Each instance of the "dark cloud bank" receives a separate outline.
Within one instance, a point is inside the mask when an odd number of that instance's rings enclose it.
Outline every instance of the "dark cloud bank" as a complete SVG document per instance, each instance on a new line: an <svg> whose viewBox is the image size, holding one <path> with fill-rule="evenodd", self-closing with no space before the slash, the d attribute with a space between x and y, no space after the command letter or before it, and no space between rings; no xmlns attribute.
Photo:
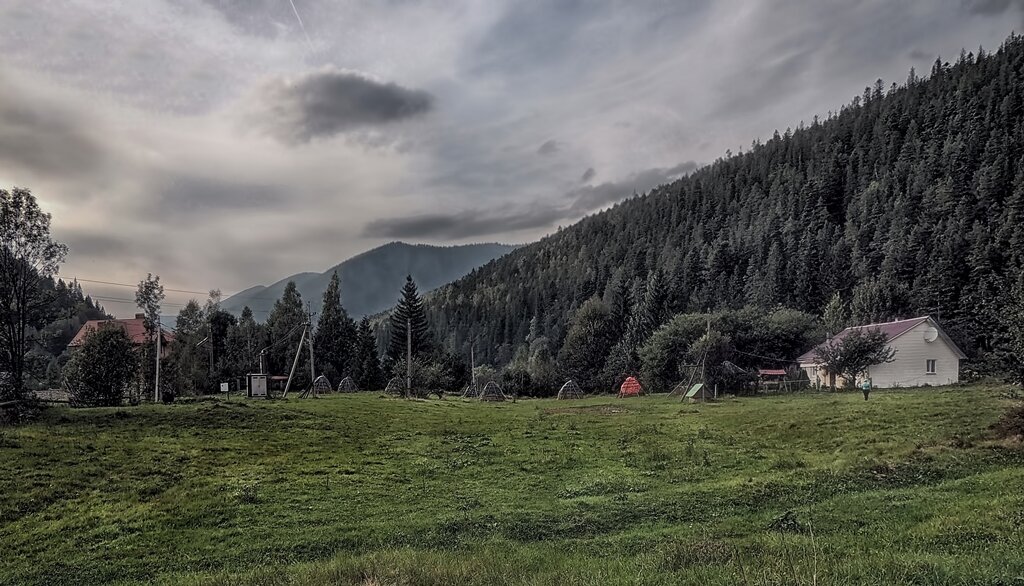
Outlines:
<svg viewBox="0 0 1024 586"><path fill-rule="evenodd" d="M583 186L568 192L560 202L536 204L524 207L509 207L481 210L467 210L446 214L424 214L399 218L386 218L369 223L363 230L363 235L369 237L419 239L460 239L500 233L506 233L552 226L557 222L577 219L589 213L636 193L644 192L696 170L697 163L690 161L668 168L655 168L636 173L619 182L607 182L594 186Z"/></svg>
<svg viewBox="0 0 1024 586"><path fill-rule="evenodd" d="M394 83L382 83L354 73L331 69L326 69L296 77L271 81L261 88L259 120L270 134L285 142L302 143L318 138L327 138L355 128L385 124L417 116L428 112L434 108L434 97L425 91L406 88Z"/></svg>

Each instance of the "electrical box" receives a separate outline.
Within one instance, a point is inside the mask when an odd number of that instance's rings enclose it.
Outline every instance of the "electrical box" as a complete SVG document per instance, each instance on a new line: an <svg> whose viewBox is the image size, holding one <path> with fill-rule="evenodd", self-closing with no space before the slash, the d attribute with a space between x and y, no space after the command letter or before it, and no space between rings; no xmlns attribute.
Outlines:
<svg viewBox="0 0 1024 586"><path fill-rule="evenodd" d="M266 398L268 387L268 375L262 374L250 374L248 378L248 383L247 396L253 398Z"/></svg>

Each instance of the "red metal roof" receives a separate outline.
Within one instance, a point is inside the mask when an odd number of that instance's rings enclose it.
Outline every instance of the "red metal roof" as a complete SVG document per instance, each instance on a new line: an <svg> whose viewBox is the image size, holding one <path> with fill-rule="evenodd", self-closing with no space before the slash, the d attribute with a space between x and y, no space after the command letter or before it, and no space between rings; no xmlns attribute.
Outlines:
<svg viewBox="0 0 1024 586"><path fill-rule="evenodd" d="M886 334L888 341L893 339L925 321L929 320L929 316L923 316L915 318L882 323L850 327L845 329L822 344L817 346L799 357L796 362L803 364L815 363L817 359L816 354L817 349L822 347L832 342L841 340L855 330L875 330L880 331Z"/></svg>
<svg viewBox="0 0 1024 586"><path fill-rule="evenodd" d="M759 369L758 371L759 375L764 376L785 376L787 373L785 369Z"/></svg>
<svg viewBox="0 0 1024 586"><path fill-rule="evenodd" d="M82 345L87 335L94 331L102 325L109 324L113 326L122 328L128 336L133 344L138 345L142 345L149 341L145 328L143 319L139 318L132 318L130 319L94 320L87 321L68 345L70 347L76 347ZM174 334L163 328L163 340L168 343L174 341Z"/></svg>

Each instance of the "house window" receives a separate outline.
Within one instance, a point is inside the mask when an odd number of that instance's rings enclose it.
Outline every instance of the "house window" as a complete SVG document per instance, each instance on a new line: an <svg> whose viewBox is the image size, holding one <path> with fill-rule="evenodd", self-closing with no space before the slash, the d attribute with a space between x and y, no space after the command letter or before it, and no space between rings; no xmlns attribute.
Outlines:
<svg viewBox="0 0 1024 586"><path fill-rule="evenodd" d="M936 359L927 359L926 362L926 374L936 374Z"/></svg>

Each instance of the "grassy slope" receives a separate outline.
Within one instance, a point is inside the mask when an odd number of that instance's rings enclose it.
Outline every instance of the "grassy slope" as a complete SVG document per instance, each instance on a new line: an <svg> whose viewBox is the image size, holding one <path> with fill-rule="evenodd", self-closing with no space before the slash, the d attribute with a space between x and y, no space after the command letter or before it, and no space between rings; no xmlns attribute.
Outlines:
<svg viewBox="0 0 1024 586"><path fill-rule="evenodd" d="M997 388L878 391L867 404L856 394L741 399L694 407L661 397L482 404L457 400L408 402L361 394L306 401L208 403L128 409L52 410L44 422L0 433L0 583L74 583L154 581L165 583L517 584L748 583L880 583L1006 583L1024 578L1024 452L986 439L988 427L1009 403Z"/></svg>

